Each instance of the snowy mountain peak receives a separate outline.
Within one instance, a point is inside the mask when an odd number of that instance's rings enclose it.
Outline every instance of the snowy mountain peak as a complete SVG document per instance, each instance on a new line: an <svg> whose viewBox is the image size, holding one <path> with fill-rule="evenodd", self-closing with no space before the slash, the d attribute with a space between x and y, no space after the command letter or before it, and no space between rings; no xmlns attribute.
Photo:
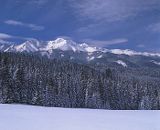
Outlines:
<svg viewBox="0 0 160 130"><path fill-rule="evenodd" d="M27 41L21 44L14 47L14 49L18 52L25 52L23 51L29 52L33 52L38 51L38 48L37 47L39 46L39 42L34 40L31 40Z"/></svg>
<svg viewBox="0 0 160 130"><path fill-rule="evenodd" d="M83 44L80 44L80 46L86 48L84 47L89 47L89 45L85 43L81 43Z"/></svg>
<svg viewBox="0 0 160 130"><path fill-rule="evenodd" d="M101 52L107 52L109 50L105 48L100 48L93 46L90 45L86 43L83 43L78 45L80 45L80 47L82 47L85 52L92 53L97 51L98 53L98 51Z"/></svg>
<svg viewBox="0 0 160 130"><path fill-rule="evenodd" d="M79 45L81 46L80 47L85 51L89 53L95 52L96 51L100 51L96 48L98 47L94 47L87 45L89 44L83 43Z"/></svg>
<svg viewBox="0 0 160 130"><path fill-rule="evenodd" d="M71 40L72 39L57 38L56 40L50 41L48 43L45 49L43 50L52 50L57 49L65 51L70 50L75 52L78 51L86 52L91 53L97 51L102 51L103 49L95 47L93 47L85 43L79 44Z"/></svg>
<svg viewBox="0 0 160 130"><path fill-rule="evenodd" d="M74 51L74 52L79 50L79 45L77 44L73 41L68 39L58 38L57 39L53 41L49 41L46 47L45 46L45 50L52 50L57 49L65 51L70 50Z"/></svg>
<svg viewBox="0 0 160 130"><path fill-rule="evenodd" d="M72 40L68 39L61 38L57 38L57 39L53 41L56 43L62 43L66 44L70 41L74 42Z"/></svg>
<svg viewBox="0 0 160 130"><path fill-rule="evenodd" d="M89 45L91 44L83 43L79 44L68 38L57 38L57 39L50 41L39 41L35 39L32 39L25 42L21 44L16 45L18 44L2 41L0 39L0 51L11 52L39 52L52 54L54 50L70 51L77 52L85 52L89 54L91 54L95 52L106 53L106 52L118 55L125 55L132 56L136 55L147 56L153 57L154 56L160 57L160 53L155 53L141 52L137 52L132 50L126 49L125 50L119 49L113 49L109 50L105 48L101 48L93 46Z"/></svg>

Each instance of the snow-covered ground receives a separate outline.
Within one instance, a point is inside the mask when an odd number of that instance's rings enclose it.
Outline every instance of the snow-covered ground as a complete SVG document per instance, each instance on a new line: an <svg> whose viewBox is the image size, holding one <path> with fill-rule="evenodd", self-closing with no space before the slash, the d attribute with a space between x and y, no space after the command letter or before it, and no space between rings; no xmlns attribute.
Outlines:
<svg viewBox="0 0 160 130"><path fill-rule="evenodd" d="M56 108L36 107L36 106L14 105L0 105L0 130L160 130L160 111L114 111L102 110L80 109L74 109Z"/></svg>

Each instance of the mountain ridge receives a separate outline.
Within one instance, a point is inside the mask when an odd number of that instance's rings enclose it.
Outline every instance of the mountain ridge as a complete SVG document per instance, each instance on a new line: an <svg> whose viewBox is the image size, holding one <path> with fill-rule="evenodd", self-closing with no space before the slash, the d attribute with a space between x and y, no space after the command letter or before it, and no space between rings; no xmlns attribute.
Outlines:
<svg viewBox="0 0 160 130"><path fill-rule="evenodd" d="M139 52L128 49L123 50L121 49L109 49L92 46L86 43L77 43L70 39L58 38L57 39L50 41L40 41L35 39L26 41L20 44L6 42L4 41L0 42L0 51L3 52L30 53L48 57L50 59L55 59L67 60L78 63L85 63L104 64L106 65L124 67L124 68L136 66L137 67L160 67L160 53Z"/></svg>
<svg viewBox="0 0 160 130"><path fill-rule="evenodd" d="M109 49L93 46L89 44L85 43L77 43L74 41L69 39L61 38L57 38L57 39L50 41L40 41L35 39L33 40L29 40L22 43L18 44L11 42L4 41L0 40L0 50L6 52L30 52L43 51L47 51L52 53L53 49L54 50L71 51L76 52L80 51L90 53L97 52L101 52L106 53L106 52L118 55L126 55L131 56L135 55L150 56L156 56L160 57L160 53L142 52L140 52L128 49Z"/></svg>

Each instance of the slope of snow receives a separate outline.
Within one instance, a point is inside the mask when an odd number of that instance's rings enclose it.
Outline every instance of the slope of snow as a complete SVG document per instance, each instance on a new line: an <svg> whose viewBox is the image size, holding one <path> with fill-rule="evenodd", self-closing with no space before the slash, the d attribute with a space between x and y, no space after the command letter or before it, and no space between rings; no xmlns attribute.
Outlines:
<svg viewBox="0 0 160 130"><path fill-rule="evenodd" d="M61 54L61 57L64 57L64 54Z"/></svg>
<svg viewBox="0 0 160 130"><path fill-rule="evenodd" d="M128 56L139 54L134 51L126 49L128 50L115 49L113 49L109 51L111 52L111 53L120 55L125 54L126 55L130 55Z"/></svg>
<svg viewBox="0 0 160 130"><path fill-rule="evenodd" d="M96 47L92 47L85 43L80 44L80 47L84 49L83 50L89 53L96 52L94 51L99 51Z"/></svg>
<svg viewBox="0 0 160 130"><path fill-rule="evenodd" d="M0 45L0 50L2 50L5 46L4 45Z"/></svg>
<svg viewBox="0 0 160 130"><path fill-rule="evenodd" d="M96 58L93 56L91 57L87 57L87 60L90 61L94 60Z"/></svg>
<svg viewBox="0 0 160 130"><path fill-rule="evenodd" d="M59 38L55 39L57 40L49 41L46 47L45 48L41 48L41 50L52 50L57 49L65 51L70 50L75 51L73 52L80 51L91 53L96 51L100 51L105 50L100 48L89 46L89 45L85 43L79 44L69 39Z"/></svg>
<svg viewBox="0 0 160 130"><path fill-rule="evenodd" d="M142 52L138 52L131 50L127 49L125 50L117 49L113 49L109 51L111 52L111 53L119 55L123 55L121 54L132 56L136 55L149 56L156 56L160 57L160 53L154 53Z"/></svg>
<svg viewBox="0 0 160 130"><path fill-rule="evenodd" d="M45 46L45 50L52 50L57 49L65 51L70 50L75 51L73 52L78 51L84 51L84 49L82 48L77 44L73 41L71 40L67 40L62 38L58 38L54 41L49 41L46 47Z"/></svg>
<svg viewBox="0 0 160 130"><path fill-rule="evenodd" d="M1 114L0 123L0 130L160 130L160 126L159 122L160 118L160 111L115 111L101 110L79 109L52 108L31 106L15 105L0 105L0 116Z"/></svg>
<svg viewBox="0 0 160 130"><path fill-rule="evenodd" d="M3 51L6 52L15 51L14 46L15 45L13 45L9 46L9 47L4 49Z"/></svg>
<svg viewBox="0 0 160 130"><path fill-rule="evenodd" d="M8 48L14 44L15 43L6 41L0 39L0 51L4 51Z"/></svg>
<svg viewBox="0 0 160 130"><path fill-rule="evenodd" d="M157 65L160 65L160 62L159 62L152 60L151 62Z"/></svg>
<svg viewBox="0 0 160 130"><path fill-rule="evenodd" d="M15 51L20 52L25 52L23 51L30 52L35 52L39 50L38 48L40 45L39 41L35 40L30 40L32 41L27 41L21 44L14 47Z"/></svg>
<svg viewBox="0 0 160 130"><path fill-rule="evenodd" d="M99 59L103 57L103 55L99 55L97 58Z"/></svg>
<svg viewBox="0 0 160 130"><path fill-rule="evenodd" d="M124 62L120 60L119 60L117 61L116 62L116 63L122 65L123 67L127 67L127 64Z"/></svg>

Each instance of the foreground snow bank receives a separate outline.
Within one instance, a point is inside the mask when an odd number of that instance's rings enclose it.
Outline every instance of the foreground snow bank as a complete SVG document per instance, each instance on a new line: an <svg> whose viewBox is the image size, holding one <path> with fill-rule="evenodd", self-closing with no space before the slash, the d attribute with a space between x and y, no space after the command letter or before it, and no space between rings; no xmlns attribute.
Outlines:
<svg viewBox="0 0 160 130"><path fill-rule="evenodd" d="M74 109L56 108L36 107L36 106L14 105L0 105L0 130L160 130L160 111L113 111L101 110L79 109Z"/></svg>

